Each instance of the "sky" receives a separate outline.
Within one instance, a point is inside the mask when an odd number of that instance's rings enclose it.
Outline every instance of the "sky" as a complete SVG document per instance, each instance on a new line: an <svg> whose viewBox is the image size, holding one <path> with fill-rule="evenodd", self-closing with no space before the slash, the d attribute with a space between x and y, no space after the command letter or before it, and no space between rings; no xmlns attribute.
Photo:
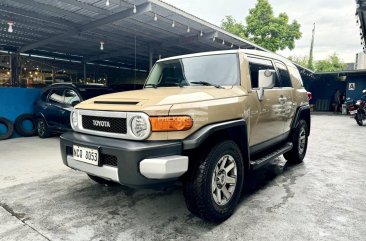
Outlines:
<svg viewBox="0 0 366 241"><path fill-rule="evenodd" d="M293 56L302 56L309 55L313 23L316 23L314 54L314 60L321 60L334 53L337 53L343 61L349 63L354 62L356 53L361 52L362 48L360 40L359 28L355 18L356 6L355 0L269 0L270 3L276 16L282 12L287 12L291 22L296 19L301 25L302 38L295 42L295 49L291 51L287 49L276 52L286 57ZM233 16L236 20L245 24L245 19L248 14L250 8L254 7L257 1L253 0L162 0L164 1L220 27L222 19L229 15Z"/></svg>

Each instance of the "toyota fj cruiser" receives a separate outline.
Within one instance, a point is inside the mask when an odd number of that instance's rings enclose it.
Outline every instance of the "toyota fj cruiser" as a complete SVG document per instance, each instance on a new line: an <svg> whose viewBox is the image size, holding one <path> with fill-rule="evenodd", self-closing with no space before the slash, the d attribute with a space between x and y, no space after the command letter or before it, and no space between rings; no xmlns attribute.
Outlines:
<svg viewBox="0 0 366 241"><path fill-rule="evenodd" d="M179 180L183 182L183 191L188 210L204 219L219 222L228 218L233 212L241 194L245 175L251 170L258 168L282 154L289 162L298 163L303 161L306 152L310 130L310 112L307 93L303 86L298 69L288 60L271 53L252 50L235 50L203 53L174 57L157 61L142 90L111 94L98 97L85 101L75 107L70 119L74 131L61 135L61 150L64 164L71 168L85 172L94 181L104 184L114 182L133 187L144 187L165 184Z"/></svg>

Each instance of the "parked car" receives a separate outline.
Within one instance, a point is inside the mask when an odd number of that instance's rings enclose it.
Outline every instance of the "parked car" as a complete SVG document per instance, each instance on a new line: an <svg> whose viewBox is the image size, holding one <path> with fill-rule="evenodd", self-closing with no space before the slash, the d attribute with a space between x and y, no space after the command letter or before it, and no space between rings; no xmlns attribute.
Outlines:
<svg viewBox="0 0 366 241"><path fill-rule="evenodd" d="M37 125L37 130L39 138L47 138L53 133L62 133L71 129L70 120L70 113L73 109L75 105L83 101L97 96L114 92L113 90L105 86L90 84L60 83L49 85L43 90L39 99L35 103L34 108L35 118Z"/></svg>
<svg viewBox="0 0 366 241"><path fill-rule="evenodd" d="M308 96L301 79L298 69L288 60L275 54L254 50L230 50L173 57L157 61L146 82L144 89L101 96L84 102L75 107L70 119L74 132L63 133L60 139L62 158L65 165L84 172L93 180L102 184L114 182L135 188L140 187L163 185L179 180L183 182L183 192L188 209L194 214L204 219L217 222L225 221L233 212L240 198L247 173L282 155L291 163L301 163L306 153L311 123Z"/></svg>

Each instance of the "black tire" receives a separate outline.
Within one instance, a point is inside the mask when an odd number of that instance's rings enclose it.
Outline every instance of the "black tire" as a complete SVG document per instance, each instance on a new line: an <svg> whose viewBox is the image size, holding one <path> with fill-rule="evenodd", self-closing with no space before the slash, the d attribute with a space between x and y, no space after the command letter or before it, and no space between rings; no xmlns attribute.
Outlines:
<svg viewBox="0 0 366 241"><path fill-rule="evenodd" d="M99 177L88 174L87 174L90 179L99 184L111 186L118 184L112 181L107 180Z"/></svg>
<svg viewBox="0 0 366 241"><path fill-rule="evenodd" d="M244 168L242 156L240 150L234 141L227 140L218 143L207 151L202 157L197 159L195 163L191 167L184 180L183 192L187 208L194 214L203 219L213 222L222 222L232 215L240 198L244 180ZM234 178L234 167L224 174L220 173L228 162L232 165L234 162L236 166L236 181L235 186L227 183L229 181L228 177ZM229 199L222 191L223 197L220 193L221 205L218 200L218 192L224 189L225 186L226 191L231 190ZM225 175L223 179L220 175ZM219 165L225 165L220 167Z"/></svg>
<svg viewBox="0 0 366 241"><path fill-rule="evenodd" d="M359 126L363 126L363 121L362 114L359 110L355 116L355 119L357 123Z"/></svg>
<svg viewBox="0 0 366 241"><path fill-rule="evenodd" d="M0 117L0 124L5 126L7 130L6 131L5 133L1 134L0 135L0 140L4 140L8 139L12 136L14 129L14 127L11 121L5 118Z"/></svg>
<svg viewBox="0 0 366 241"><path fill-rule="evenodd" d="M290 163L297 164L302 162L306 154L308 142L308 137L309 133L307 124L305 120L300 120L296 128L292 132L290 136L290 140L289 141L293 143L293 148L288 152L283 155L286 160Z"/></svg>
<svg viewBox="0 0 366 241"><path fill-rule="evenodd" d="M37 119L37 133L39 137L43 139L44 138L48 138L50 135L51 134L48 128L47 123L44 118L41 117Z"/></svg>
<svg viewBox="0 0 366 241"><path fill-rule="evenodd" d="M20 135L24 137L28 137L36 135L37 130L33 115L31 114L22 114L16 118L14 125L15 131ZM26 130L23 126L23 122L25 121L30 121L32 124L32 129L30 130Z"/></svg>

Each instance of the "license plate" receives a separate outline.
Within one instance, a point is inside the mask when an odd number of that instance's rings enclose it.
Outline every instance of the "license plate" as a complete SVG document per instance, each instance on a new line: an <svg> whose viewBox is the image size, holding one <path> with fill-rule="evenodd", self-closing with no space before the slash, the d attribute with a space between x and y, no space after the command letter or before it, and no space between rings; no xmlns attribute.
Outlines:
<svg viewBox="0 0 366 241"><path fill-rule="evenodd" d="M350 111L348 112L352 115L357 114L357 110L352 110L354 111Z"/></svg>
<svg viewBox="0 0 366 241"><path fill-rule="evenodd" d="M98 149L95 149L83 147L75 145L73 145L73 158L78 161L84 162L90 164L98 166L99 164L99 153Z"/></svg>

